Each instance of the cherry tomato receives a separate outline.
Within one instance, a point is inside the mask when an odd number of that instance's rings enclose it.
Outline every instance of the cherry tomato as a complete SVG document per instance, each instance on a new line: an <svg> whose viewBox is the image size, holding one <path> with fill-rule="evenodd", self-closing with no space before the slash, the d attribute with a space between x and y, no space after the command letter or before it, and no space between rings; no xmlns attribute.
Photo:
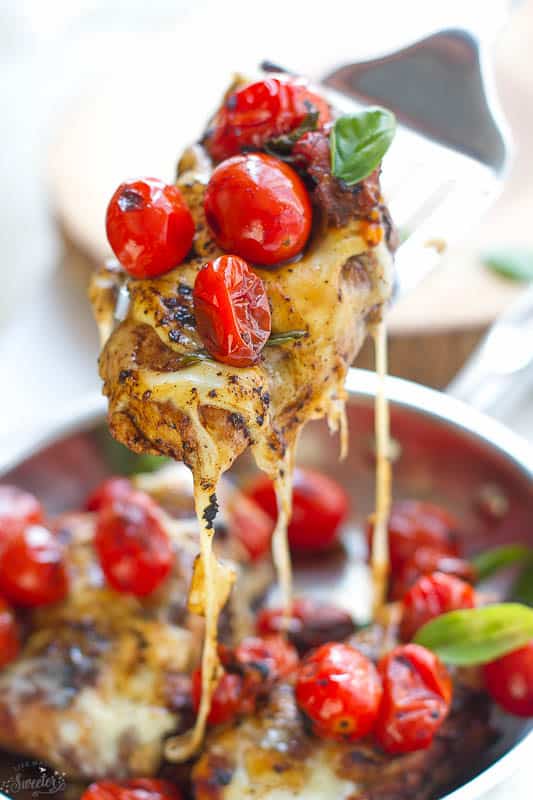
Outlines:
<svg viewBox="0 0 533 800"><path fill-rule="evenodd" d="M298 706L312 722L314 732L321 737L341 740L354 741L368 734L374 727L377 717L382 694L381 682L375 666L368 658L351 646L340 643L328 643L315 650L304 659L297 672L295 693Z"/></svg>
<svg viewBox="0 0 533 800"><path fill-rule="evenodd" d="M81 796L81 800L182 800L182 794L175 785L165 780L149 778L137 778L119 782L104 780L92 783Z"/></svg>
<svg viewBox="0 0 533 800"><path fill-rule="evenodd" d="M300 652L305 652L333 640L342 641L354 631L354 623L350 614L340 607L326 603L320 603L308 598L300 598L293 601L290 619L288 623L287 634L290 640ZM285 629L284 625L285 619L283 608L264 608L257 614L256 629L259 634L264 636L275 633L282 633Z"/></svg>
<svg viewBox="0 0 533 800"><path fill-rule="evenodd" d="M0 597L0 667L3 667L17 658L20 650L20 643L17 626L14 614L8 605Z"/></svg>
<svg viewBox="0 0 533 800"><path fill-rule="evenodd" d="M88 497L86 503L86 509L89 511L100 511L104 505L120 497L127 497L130 493L134 491L133 486L130 480L123 477L113 476L101 482L91 493Z"/></svg>
<svg viewBox="0 0 533 800"><path fill-rule="evenodd" d="M112 249L124 269L135 278L148 278L160 275L179 265L191 248L195 230L193 218L179 189L156 178L145 178L132 182L121 184L112 197L107 210L106 221L107 236Z"/></svg>
<svg viewBox="0 0 533 800"><path fill-rule="evenodd" d="M231 721L240 711L243 692L243 680L241 676L236 674L225 672L220 679L214 692L212 698L210 711L207 720L208 724L216 725ZM201 697L201 672L198 668L192 675L192 691L193 705L196 712L199 710Z"/></svg>
<svg viewBox="0 0 533 800"><path fill-rule="evenodd" d="M476 578L475 571L471 563L465 559L461 558L431 547L421 547L416 550L411 559L405 562L401 569L391 576L391 582L390 595L393 600L401 600L405 594L422 575L428 575L434 572L440 572L446 574L453 575L473 584Z"/></svg>
<svg viewBox="0 0 533 800"><path fill-rule="evenodd" d="M485 665L483 669L486 686L488 691L494 700L506 711L520 717L533 717L533 641L521 648Z"/></svg>
<svg viewBox="0 0 533 800"><path fill-rule="evenodd" d="M329 106L323 98L308 89L302 81L270 77L230 93L217 113L204 140L205 145L211 156L217 162L239 153L242 149L261 149L268 140L296 129L311 111L319 112L318 126L322 126L331 119Z"/></svg>
<svg viewBox="0 0 533 800"><path fill-rule="evenodd" d="M68 579L65 565L63 548L57 538L47 529L39 525L30 525L9 539L0 555L0 592L13 606L34 607L58 602L64 599L68 591Z"/></svg>
<svg viewBox="0 0 533 800"><path fill-rule="evenodd" d="M234 662L243 675L247 692L263 692L268 690L274 682L289 675L296 667L298 663L298 656L296 650L281 635L271 635L262 637L245 637L234 651Z"/></svg>
<svg viewBox="0 0 533 800"><path fill-rule="evenodd" d="M342 487L324 474L308 469L298 468L294 471L292 516L288 529L288 536L291 549L304 552L325 550L332 547L338 540L340 527L347 514L349 502L346 493ZM274 521L277 517L277 502L272 482L267 476L260 476L245 489L247 495L253 499Z"/></svg>
<svg viewBox="0 0 533 800"><path fill-rule="evenodd" d="M453 610L473 608L476 602L476 598L474 590L470 584L452 575L436 572L431 574L420 577L403 598L403 607L401 627L401 633L404 640L409 641L421 627L432 619Z"/></svg>
<svg viewBox="0 0 533 800"><path fill-rule="evenodd" d="M388 526L391 567L393 574L401 569L407 560L412 558L419 547L429 547L451 555L458 555L458 546L455 533L457 526L455 518L447 511L439 506L425 502L413 500L404 500L394 504L392 508ZM371 520L368 527L369 542L371 546L373 528Z"/></svg>
<svg viewBox="0 0 533 800"><path fill-rule="evenodd" d="M311 230L312 212L307 190L297 173L289 166L280 160L266 154L257 153L235 156L221 163L213 172L207 187L204 202L206 219L217 243L220 247L258 265L272 265L289 260L299 254L306 244Z"/></svg>
<svg viewBox="0 0 533 800"><path fill-rule="evenodd" d="M27 525L40 523L43 519L43 510L41 504L33 495L14 486L3 484L0 488L0 545L7 541L12 534L17 533Z"/></svg>
<svg viewBox="0 0 533 800"><path fill-rule="evenodd" d="M214 358L229 365L239 367L251 366L257 362L271 332L271 317L267 294L262 280L250 270L245 261L236 256L222 256L206 264L197 275L193 291L194 307L197 329L205 347Z"/></svg>
<svg viewBox="0 0 533 800"><path fill-rule="evenodd" d="M270 517L255 503L240 493L237 501L231 504L228 512L230 532L233 537L243 545L252 561L258 560L269 552L274 525Z"/></svg>
<svg viewBox="0 0 533 800"><path fill-rule="evenodd" d="M430 746L435 734L449 712L452 696L452 682L446 669L438 657L428 650L416 644L408 644L395 648L378 663L378 670L383 682L383 695L376 727L376 737L385 751L395 754L411 752L425 749Z"/></svg>
<svg viewBox="0 0 533 800"><path fill-rule="evenodd" d="M117 591L136 595L140 597L150 594L161 584L170 573L173 562L173 552L169 538L161 523L156 504L147 494L135 491L124 497L120 496L105 505L100 511L96 528L95 545L103 572L109 584Z"/></svg>

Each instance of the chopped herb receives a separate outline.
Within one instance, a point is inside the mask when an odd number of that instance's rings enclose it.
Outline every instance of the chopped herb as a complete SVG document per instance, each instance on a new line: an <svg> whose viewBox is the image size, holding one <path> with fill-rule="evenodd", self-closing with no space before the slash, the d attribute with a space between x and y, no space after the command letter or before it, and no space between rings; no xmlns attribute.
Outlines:
<svg viewBox="0 0 533 800"><path fill-rule="evenodd" d="M275 156L290 155L293 146L300 137L306 132L316 130L318 125L319 111L310 111L304 118L298 127L289 133L269 140L265 143L265 150Z"/></svg>
<svg viewBox="0 0 533 800"><path fill-rule="evenodd" d="M301 330L294 330L273 334L271 334L265 346L278 346L289 342L296 341L307 336L307 331Z"/></svg>

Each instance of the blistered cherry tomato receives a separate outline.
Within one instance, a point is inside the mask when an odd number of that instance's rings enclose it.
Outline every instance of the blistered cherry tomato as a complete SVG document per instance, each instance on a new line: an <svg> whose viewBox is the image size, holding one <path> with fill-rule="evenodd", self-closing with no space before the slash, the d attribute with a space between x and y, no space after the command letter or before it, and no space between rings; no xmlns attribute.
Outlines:
<svg viewBox="0 0 533 800"><path fill-rule="evenodd" d="M312 723L314 732L323 737L341 740L354 741L368 734L374 727L377 717L382 694L381 680L372 662L357 650L349 645L338 643L328 643L314 651L303 660L297 672L295 692L298 705Z"/></svg>
<svg viewBox="0 0 533 800"><path fill-rule="evenodd" d="M308 598L300 598L293 601L291 613L286 630L288 637L301 653L322 645L332 640L341 641L349 636L354 630L354 623L350 614L345 610L337 606L327 603L321 603ZM285 617L283 608L264 608L258 613L256 621L256 631L263 636L275 633L282 633L285 629Z"/></svg>
<svg viewBox="0 0 533 800"><path fill-rule="evenodd" d="M421 627L431 620L445 613L455 610L473 608L476 602L476 598L474 590L470 584L452 575L437 572L420 577L405 595L402 602L402 612L401 633L404 640L409 641Z"/></svg>
<svg viewBox="0 0 533 800"><path fill-rule="evenodd" d="M132 483L129 479L122 477L115 476L104 480L95 488L88 497L86 503L86 509L89 511L98 511L106 504L120 497L127 497L130 493L134 491Z"/></svg>
<svg viewBox="0 0 533 800"><path fill-rule="evenodd" d="M240 493L235 503L231 503L228 513L230 534L243 545L252 561L260 559L270 551L271 540L274 526L270 517L255 503Z"/></svg>
<svg viewBox="0 0 533 800"><path fill-rule="evenodd" d="M319 111L318 125L322 126L331 119L329 106L323 98L308 89L302 81L270 77L232 92L217 113L204 139L204 143L214 161L220 161L236 154L245 149L261 149L268 140L294 130L310 112Z"/></svg>
<svg viewBox="0 0 533 800"><path fill-rule="evenodd" d="M326 550L337 542L341 524L347 515L349 502L344 489L337 483L325 475L310 469L298 468L294 471L292 515L288 530L290 548L296 551L308 552ZM272 481L267 476L260 476L244 490L274 521L277 517L277 503Z"/></svg>
<svg viewBox="0 0 533 800"><path fill-rule="evenodd" d="M376 727L376 736L383 749L390 753L396 754L423 750L430 746L435 734L445 719L449 711L452 697L452 682L447 670L435 654L418 645L409 644L397 647L385 656L378 664L378 670L383 682L383 695Z"/></svg>
<svg viewBox="0 0 533 800"><path fill-rule="evenodd" d="M121 184L112 197L107 210L106 221L107 236L112 249L123 268L135 278L148 278L160 275L179 265L191 248L195 230L193 218L179 189L156 178L145 178L132 182Z"/></svg>
<svg viewBox="0 0 533 800"><path fill-rule="evenodd" d="M204 206L207 221L215 239L220 247L258 265L271 265L286 261L298 255L305 246L311 230L312 212L307 190L297 173L289 166L280 160L265 154L258 153L235 156L223 162L214 170L206 190Z"/></svg>
<svg viewBox="0 0 533 800"><path fill-rule="evenodd" d="M476 582L476 575L473 565L467 560L431 547L419 547L413 555L399 570L392 574L391 579L390 595L393 600L401 600L405 594L422 575L428 575L434 572L439 572L455 576L470 583Z"/></svg>
<svg viewBox="0 0 533 800"><path fill-rule="evenodd" d="M119 782L104 780L92 783L81 796L81 800L182 800L182 794L175 785L165 780L149 778L137 778Z"/></svg>
<svg viewBox="0 0 533 800"><path fill-rule="evenodd" d="M267 294L263 282L248 266L244 260L236 256L222 256L206 264L197 274L193 293L195 317L198 332L206 349L216 359L231 366L242 367L250 366L257 362L271 332L271 317Z"/></svg>
<svg viewBox="0 0 533 800"><path fill-rule="evenodd" d="M405 562L412 558L419 547L429 547L451 555L458 555L458 546L456 536L457 524L455 518L445 509L431 503L413 500L404 500L394 504L392 508L388 526L391 567L393 573L401 569ZM373 523L369 522L368 532L370 544L372 539Z"/></svg>
<svg viewBox="0 0 533 800"><path fill-rule="evenodd" d="M234 651L234 662L244 677L247 692L266 691L276 681L290 674L296 667L298 663L298 656L296 650L281 635L271 635L267 636L252 636L244 638Z"/></svg>
<svg viewBox="0 0 533 800"><path fill-rule="evenodd" d="M485 665L483 669L486 686L488 691L494 700L506 711L520 717L533 717L533 640L527 645Z"/></svg>
<svg viewBox="0 0 533 800"><path fill-rule="evenodd" d="M120 496L104 505L100 511L96 526L95 545L103 572L109 584L117 591L142 596L148 595L158 587L170 573L173 562L173 553L170 540L161 522L155 502L147 495L142 492L131 492L126 497Z"/></svg>
<svg viewBox="0 0 533 800"><path fill-rule="evenodd" d="M0 545L7 541L11 535L18 532L28 525L40 523L43 519L43 510L41 504L33 495L14 486L3 484L0 488Z"/></svg>
<svg viewBox="0 0 533 800"><path fill-rule="evenodd" d="M0 592L13 606L34 607L58 602L64 599L68 591L68 579L65 565L63 548L58 539L47 529L39 525L30 525L20 532L12 536L5 545L0 555Z"/></svg>
<svg viewBox="0 0 533 800"><path fill-rule="evenodd" d="M0 598L0 669L17 658L20 650L20 643L16 621L13 612L5 601Z"/></svg>
<svg viewBox="0 0 533 800"><path fill-rule="evenodd" d="M207 720L208 724L216 725L231 721L239 712L243 695L243 680L241 676L236 674L225 672L221 677L211 699L211 707ZM196 712L199 710L202 690L201 681L201 672L198 668L192 675L192 693L193 705Z"/></svg>

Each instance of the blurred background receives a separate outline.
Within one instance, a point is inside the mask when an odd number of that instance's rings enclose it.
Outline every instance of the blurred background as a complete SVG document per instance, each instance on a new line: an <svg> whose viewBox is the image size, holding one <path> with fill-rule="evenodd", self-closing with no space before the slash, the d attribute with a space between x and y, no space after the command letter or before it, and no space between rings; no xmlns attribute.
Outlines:
<svg viewBox="0 0 533 800"><path fill-rule="evenodd" d="M179 150L201 131L207 112L214 107L233 70L249 71L266 58L318 79L339 65L378 56L443 27L464 26L488 37L499 96L515 142L514 161L499 200L478 224L475 213L468 239L448 252L440 268L411 296L394 308L391 319L391 372L444 388L494 319L524 287L533 256L533 142L531 137L533 0L526 0L511 11L503 0L394 1L337 0L335 4L273 0L269 3L157 0L0 0L0 112L2 123L0 148L2 277L0 296L0 359L3 389L0 401L0 445L56 415L77 396L100 389L96 371L97 339L85 294L89 272L107 253L103 221L107 200L119 181L146 173L170 179ZM520 281L501 275L483 264L483 253L496 247L513 257L518 253L525 268ZM528 392L510 416L514 427L533 439L532 400ZM371 365L370 353L363 352L360 365Z"/></svg>

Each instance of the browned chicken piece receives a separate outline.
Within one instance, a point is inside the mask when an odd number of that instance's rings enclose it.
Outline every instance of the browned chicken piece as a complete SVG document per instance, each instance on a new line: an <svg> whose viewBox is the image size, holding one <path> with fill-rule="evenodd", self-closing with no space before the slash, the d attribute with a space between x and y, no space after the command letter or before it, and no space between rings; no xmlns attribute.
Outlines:
<svg viewBox="0 0 533 800"><path fill-rule="evenodd" d="M122 594L107 588L92 546L96 515L82 512L61 515L53 524L65 545L71 588L67 599L59 605L38 610L28 616L24 648L16 663L0 673L0 748L40 759L73 777L84 779L153 775L159 769L165 736L188 727L192 721L189 675L200 656L203 621L187 612L187 598L194 560L198 550L198 524L192 513L190 487L183 493L180 488L191 483L187 469L167 473L165 481L150 475L139 482L170 509L179 505L182 519L174 519L162 512L163 522L174 544L175 560L172 574L162 587L145 599ZM264 594L273 576L269 562L255 564L253 571L233 561L238 573L237 588L221 622L221 634L249 630L250 606ZM227 537L221 542L219 555L235 555L239 549Z"/></svg>

